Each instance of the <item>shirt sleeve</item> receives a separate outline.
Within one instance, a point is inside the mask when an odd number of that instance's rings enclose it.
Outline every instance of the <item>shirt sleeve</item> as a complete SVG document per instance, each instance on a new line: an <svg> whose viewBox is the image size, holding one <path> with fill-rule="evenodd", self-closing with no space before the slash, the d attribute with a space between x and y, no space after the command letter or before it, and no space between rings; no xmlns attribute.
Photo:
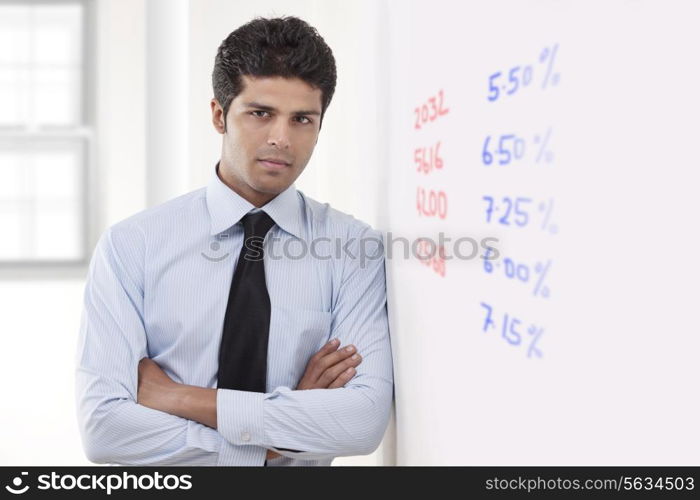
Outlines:
<svg viewBox="0 0 700 500"><path fill-rule="evenodd" d="M139 360L147 356L147 340L143 318L143 297L145 242L144 236L139 227L122 227L118 224L105 232L98 242L89 267L76 356L76 403L78 422L84 450L89 460L96 463L112 463L124 465L216 465L221 438L220 434L210 427L137 404L138 366Z"/></svg>
<svg viewBox="0 0 700 500"><path fill-rule="evenodd" d="M393 371L387 313L384 252L381 234L367 226L350 248L355 257L346 256L341 284L333 311L330 336L339 338L342 346L353 343L363 358L356 370L356 375L344 387L331 389L294 390L281 386L268 393L262 393L223 389L217 390L217 423L219 433L232 444L263 446L290 458L313 460L339 456L364 455L373 452L381 442L388 424L393 396Z"/></svg>

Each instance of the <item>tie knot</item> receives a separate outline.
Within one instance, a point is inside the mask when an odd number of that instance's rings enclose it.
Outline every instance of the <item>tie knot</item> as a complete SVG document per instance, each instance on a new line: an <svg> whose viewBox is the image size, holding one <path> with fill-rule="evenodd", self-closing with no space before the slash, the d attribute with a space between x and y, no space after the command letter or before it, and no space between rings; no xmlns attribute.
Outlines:
<svg viewBox="0 0 700 500"><path fill-rule="evenodd" d="M275 223L269 215L263 211L260 211L255 213L248 213L242 218L245 234L244 238L247 239L251 237L259 237L264 239L265 236Z"/></svg>

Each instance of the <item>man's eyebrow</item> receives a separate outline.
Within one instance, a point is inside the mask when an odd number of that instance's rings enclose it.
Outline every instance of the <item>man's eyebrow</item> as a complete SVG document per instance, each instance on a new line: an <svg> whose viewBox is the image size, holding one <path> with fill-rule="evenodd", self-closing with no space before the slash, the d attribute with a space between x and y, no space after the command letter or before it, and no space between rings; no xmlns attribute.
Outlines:
<svg viewBox="0 0 700 500"><path fill-rule="evenodd" d="M258 103L253 101L249 102L245 102L244 106L248 108L254 108L266 111L275 112L279 111L276 108ZM315 115L320 116L320 112L313 110L301 110L292 112L293 115Z"/></svg>

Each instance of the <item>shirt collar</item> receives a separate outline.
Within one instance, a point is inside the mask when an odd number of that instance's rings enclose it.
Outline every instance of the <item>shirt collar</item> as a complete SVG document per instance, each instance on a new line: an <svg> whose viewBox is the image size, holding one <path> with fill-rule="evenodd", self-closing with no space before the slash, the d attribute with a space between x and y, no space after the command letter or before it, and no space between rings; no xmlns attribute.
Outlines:
<svg viewBox="0 0 700 500"><path fill-rule="evenodd" d="M211 221L211 235L219 234L239 222L241 218L256 207L227 186L218 176L218 161L207 186L206 195L206 201ZM294 183L260 208L269 215L280 228L296 237L301 239L300 222L302 215L300 201Z"/></svg>

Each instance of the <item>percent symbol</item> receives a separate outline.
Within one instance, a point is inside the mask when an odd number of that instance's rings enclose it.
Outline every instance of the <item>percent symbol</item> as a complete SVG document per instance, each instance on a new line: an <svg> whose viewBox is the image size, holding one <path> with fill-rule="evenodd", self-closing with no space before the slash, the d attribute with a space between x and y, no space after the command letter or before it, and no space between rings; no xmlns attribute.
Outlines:
<svg viewBox="0 0 700 500"><path fill-rule="evenodd" d="M556 53L558 48L558 44L556 44L550 49L549 47L545 47L542 51L539 58L541 64L547 63L546 74L542 82L542 90L546 89L549 84L553 85L557 85L560 77L559 73L553 73L555 58L556 60Z"/></svg>
<svg viewBox="0 0 700 500"><path fill-rule="evenodd" d="M543 333L543 328L539 328L535 325L531 325L528 329L528 334L532 336L532 339L528 347L528 358L533 356L533 355L539 358L543 357L542 351L536 346L537 342Z"/></svg>
<svg viewBox="0 0 700 500"><path fill-rule="evenodd" d="M546 264L539 262L535 264L535 271L538 275L537 283L536 283L533 291L533 295L538 296L538 295L544 298L548 298L550 293L549 289L544 283L545 278L551 264L551 260L547 260Z"/></svg>
<svg viewBox="0 0 700 500"><path fill-rule="evenodd" d="M544 155L545 162L550 163L553 159L553 153L547 148L549 141L551 133L551 126L547 131L542 142L540 139L540 135L536 135L534 138L534 143L540 145L537 156L535 160L538 164Z"/></svg>
<svg viewBox="0 0 700 500"><path fill-rule="evenodd" d="M541 228L543 230L549 231L550 234L558 234L558 226L555 224L550 224L550 219L553 208L553 199L550 198L547 203L541 202L538 208L540 212L545 212Z"/></svg>

